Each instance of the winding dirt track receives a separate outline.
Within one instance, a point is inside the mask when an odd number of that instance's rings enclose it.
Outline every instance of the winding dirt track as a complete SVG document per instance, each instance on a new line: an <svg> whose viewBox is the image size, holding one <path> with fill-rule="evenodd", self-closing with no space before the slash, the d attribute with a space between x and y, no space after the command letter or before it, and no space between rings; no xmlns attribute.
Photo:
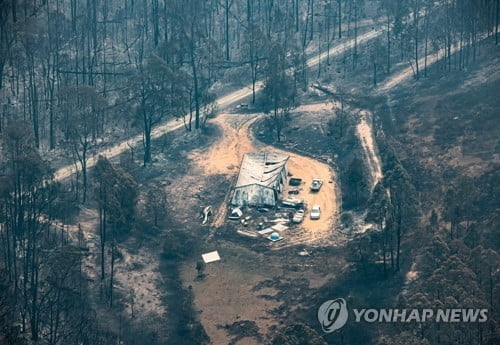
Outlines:
<svg viewBox="0 0 500 345"><path fill-rule="evenodd" d="M306 217L301 225L301 231L289 231L284 235L285 239L282 243L288 245L299 243L317 243L330 238L333 232L333 226L337 219L340 204L337 198L338 193L335 187L335 173L330 166L315 159L279 149L262 143L252 137L250 127L260 116L256 114L220 114L213 122L221 128L223 133L220 139L206 151L195 151L189 156L207 175L222 174L233 176L238 174L241 161L244 153L262 151L281 153L290 156L288 167L290 173L303 179L303 183L300 187L301 191L298 197L304 200L309 209L313 205L320 205L322 212L320 220L311 220L306 212ZM319 193L309 193L309 185L314 178L321 178L325 181ZM217 212L215 226L221 225L226 211L225 202ZM287 195L286 187L283 196Z"/></svg>
<svg viewBox="0 0 500 345"><path fill-rule="evenodd" d="M372 117L371 113L365 110L360 111L361 117L359 122L356 127L356 133L360 141L366 163L368 167L370 175L371 181L371 188L374 188L377 183L383 178L382 167L380 159L377 151L377 147L372 127L370 123Z"/></svg>

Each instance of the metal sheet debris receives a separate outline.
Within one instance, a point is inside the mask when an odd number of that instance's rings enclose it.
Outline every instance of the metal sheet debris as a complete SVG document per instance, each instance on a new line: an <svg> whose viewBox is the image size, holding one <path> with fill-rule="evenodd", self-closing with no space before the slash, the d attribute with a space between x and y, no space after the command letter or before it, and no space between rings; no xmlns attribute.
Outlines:
<svg viewBox="0 0 500 345"><path fill-rule="evenodd" d="M289 229L289 227L282 224L277 224L271 227L273 230L280 231L280 232Z"/></svg>
<svg viewBox="0 0 500 345"><path fill-rule="evenodd" d="M257 232L261 235L265 235L269 233L273 233L271 232L275 231L271 228L267 228L265 229Z"/></svg>
<svg viewBox="0 0 500 345"><path fill-rule="evenodd" d="M257 238L258 236L259 235L255 232L244 230L237 230L237 232L239 235L251 238Z"/></svg>

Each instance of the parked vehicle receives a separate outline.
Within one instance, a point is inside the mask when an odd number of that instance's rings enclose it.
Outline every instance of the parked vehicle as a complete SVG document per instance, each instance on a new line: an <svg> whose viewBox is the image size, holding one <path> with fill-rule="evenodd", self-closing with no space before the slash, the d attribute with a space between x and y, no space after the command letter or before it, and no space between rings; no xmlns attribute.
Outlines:
<svg viewBox="0 0 500 345"><path fill-rule="evenodd" d="M284 200L281 203L283 206L294 207L294 208L302 205L303 204L303 200L296 198L288 198Z"/></svg>
<svg viewBox="0 0 500 345"><path fill-rule="evenodd" d="M310 212L310 219L315 220L320 219L321 210L319 205L313 205Z"/></svg>
<svg viewBox="0 0 500 345"><path fill-rule="evenodd" d="M292 218L293 223L301 223L303 221L305 213L303 209L299 210L294 214L293 219Z"/></svg>
<svg viewBox="0 0 500 345"><path fill-rule="evenodd" d="M298 186L302 183L302 179L300 178L290 178L289 183L290 186Z"/></svg>
<svg viewBox="0 0 500 345"><path fill-rule="evenodd" d="M311 184L310 189L311 191L316 192L320 190L323 183L323 180L321 179L314 179Z"/></svg>
<svg viewBox="0 0 500 345"><path fill-rule="evenodd" d="M296 195L299 194L299 189L295 189L297 188L293 189L292 189L288 191L288 194Z"/></svg>
<svg viewBox="0 0 500 345"><path fill-rule="evenodd" d="M242 104L238 104L236 107L236 109L248 109L249 107L249 105L245 103L240 103Z"/></svg>

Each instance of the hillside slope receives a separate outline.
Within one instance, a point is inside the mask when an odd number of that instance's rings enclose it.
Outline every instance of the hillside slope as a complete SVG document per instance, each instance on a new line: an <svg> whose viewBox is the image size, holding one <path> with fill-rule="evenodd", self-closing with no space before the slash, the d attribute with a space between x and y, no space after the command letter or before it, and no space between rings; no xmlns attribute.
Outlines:
<svg viewBox="0 0 500 345"><path fill-rule="evenodd" d="M499 333L495 326L499 317L498 310L500 274L500 242L498 237L500 194L500 147L499 143L500 121L498 117L500 82L498 45L486 45L484 52L477 62L466 70L456 70L444 77L438 75L429 80L422 80L390 91L386 103L379 103L375 110L381 119L385 136L379 140L385 149L386 165L394 153L408 172L418 194L423 216L420 228L410 229L403 239L403 251L406 257L415 257L406 266L406 278L404 287L399 297L399 303L409 306L483 307L489 309L489 321L483 325L441 325L431 324L422 330L420 338L425 339L430 343L441 343L452 344L466 341L472 344L499 342ZM409 325L394 331L416 331L419 325Z"/></svg>

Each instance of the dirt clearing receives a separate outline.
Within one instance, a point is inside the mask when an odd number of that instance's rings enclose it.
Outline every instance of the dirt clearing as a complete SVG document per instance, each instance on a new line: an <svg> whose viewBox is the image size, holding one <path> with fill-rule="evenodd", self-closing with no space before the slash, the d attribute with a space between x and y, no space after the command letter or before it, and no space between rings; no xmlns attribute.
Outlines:
<svg viewBox="0 0 500 345"><path fill-rule="evenodd" d="M299 249L291 248L278 252L256 252L236 243L227 241L220 241L215 245L221 256L221 260L207 265L204 278L198 278L195 268L196 262L200 258L193 258L182 265L182 278L186 288L191 287L194 293L194 301L202 323L213 344L268 344L274 330L280 327L283 323L293 319L294 311L308 303L305 296L312 296L314 292L328 281L335 278L337 273L345 264L343 257L336 255L327 255L324 249L310 250L311 256L298 256ZM247 325L243 329L240 325Z"/></svg>
<svg viewBox="0 0 500 345"><path fill-rule="evenodd" d="M326 164L305 156L275 148L257 141L251 134L250 126L262 115L256 114L220 114L211 123L217 124L222 130L222 137L207 150L193 152L189 157L195 162L209 175L218 174L224 174L234 178L239 172L239 167L244 153L262 151L274 152L289 155L288 170L295 177L302 178L303 182L299 188L299 194L294 196L304 200L308 210L314 205L319 205L321 209L321 218L317 220L311 220L307 211L304 221L301 225L301 231L286 233L284 244L312 243L326 239L330 237L339 212L339 204L335 187L335 174L332 168ZM309 192L309 186L314 178L322 178L324 183L320 191L316 193ZM225 214L227 205L225 202L218 211L216 218L221 220L220 215ZM288 196L287 191L289 187L287 185L282 195L284 199ZM216 222L215 226L222 225Z"/></svg>
<svg viewBox="0 0 500 345"><path fill-rule="evenodd" d="M253 289L260 281L271 278L275 275L282 275L282 270L274 265L271 260L265 258L264 255L255 253L247 249L230 245L219 245L219 250L224 254L219 262L208 264L205 272L206 276L202 279L196 278L195 262L185 265L182 274L183 280L186 285L191 285L194 291L195 302L200 311L200 319L213 344L226 344L231 343L231 336L226 328L236 322L248 321L255 324L258 330L257 338L251 336L241 339L237 344L262 344L259 333L266 334L271 326L279 324L272 314L274 309L279 307L282 303L262 295L274 296L277 292L272 289L260 290Z"/></svg>

